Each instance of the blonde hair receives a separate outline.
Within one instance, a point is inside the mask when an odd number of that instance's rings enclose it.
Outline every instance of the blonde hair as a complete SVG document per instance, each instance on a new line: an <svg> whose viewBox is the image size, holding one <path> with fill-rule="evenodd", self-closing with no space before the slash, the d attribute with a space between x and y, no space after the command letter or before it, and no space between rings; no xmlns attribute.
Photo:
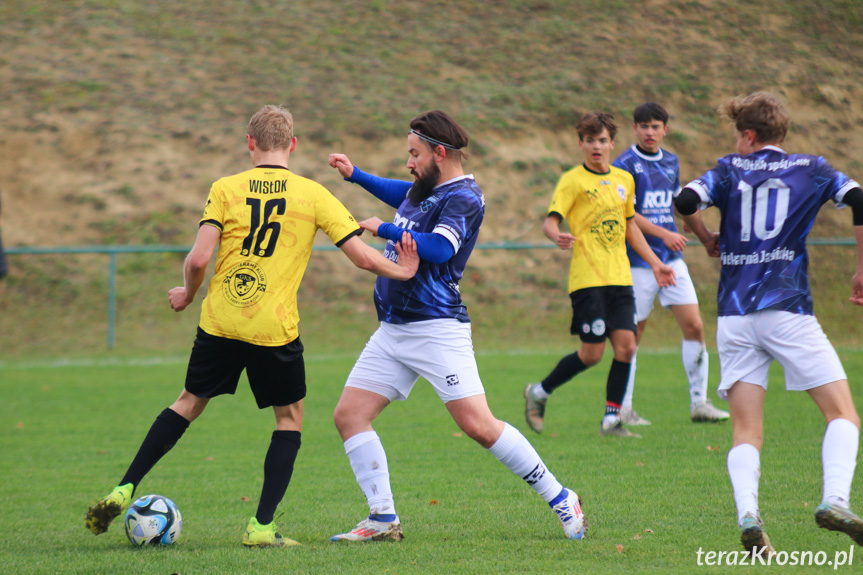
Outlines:
<svg viewBox="0 0 863 575"><path fill-rule="evenodd" d="M717 110L721 116L733 122L737 131L741 133L747 130L753 131L759 143L781 143L785 139L790 123L790 115L787 109L779 98L773 94L759 91L746 96L738 96L724 101Z"/></svg>
<svg viewBox="0 0 863 575"><path fill-rule="evenodd" d="M269 151L289 148L293 139L293 119L291 113L286 109L280 106L270 105L265 105L256 112L249 121L248 130L248 135L255 140L257 147L262 151Z"/></svg>

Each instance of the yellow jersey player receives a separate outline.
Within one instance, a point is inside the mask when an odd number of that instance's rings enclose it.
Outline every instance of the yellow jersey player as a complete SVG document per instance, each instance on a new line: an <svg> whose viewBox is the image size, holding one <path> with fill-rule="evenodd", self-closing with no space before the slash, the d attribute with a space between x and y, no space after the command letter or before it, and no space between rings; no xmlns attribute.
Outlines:
<svg viewBox="0 0 863 575"><path fill-rule="evenodd" d="M119 486L89 509L84 524L96 535L105 532L111 523L129 504L143 477L177 442L191 423L203 412L211 397L234 393L244 368L259 408L273 407L276 423L264 464L264 481L256 515L251 518L241 541L245 546L284 546L298 544L279 533L272 517L286 491L301 442L303 402L306 392L303 347L299 337L296 294L310 256L316 232L320 227L356 266L393 279L412 279L420 263L412 237L405 232L396 244L395 263L360 240L360 227L344 206L321 185L292 173L288 168L289 157L296 147L291 113L279 106L264 106L249 120L247 142L254 168L216 181L211 188L195 243L184 264L184 285L169 290L169 303L178 313L192 303L203 280L214 250L219 247L215 271L202 307L201 319L188 367L185 385L178 399L157 417Z"/></svg>
<svg viewBox="0 0 863 575"><path fill-rule="evenodd" d="M639 437L622 426L619 413L629 374L631 360L635 350L635 312L632 279L626 248L627 240L652 268L659 286L673 285L675 276L672 269L660 261L650 248L634 221L634 181L629 173L608 164L617 129L612 114L592 113L581 118L576 127L579 137L579 146L584 154L584 164L565 173L558 182L543 227L544 234L562 250L572 250L568 287L573 311L571 334L581 337L582 347L576 352L564 357L542 382L528 385L524 389L526 421L537 434L543 432L545 407L550 394L573 377L601 360L606 338L610 339L615 354L607 381L605 414L600 427L601 435ZM562 232L559 225L565 218L571 233Z"/></svg>

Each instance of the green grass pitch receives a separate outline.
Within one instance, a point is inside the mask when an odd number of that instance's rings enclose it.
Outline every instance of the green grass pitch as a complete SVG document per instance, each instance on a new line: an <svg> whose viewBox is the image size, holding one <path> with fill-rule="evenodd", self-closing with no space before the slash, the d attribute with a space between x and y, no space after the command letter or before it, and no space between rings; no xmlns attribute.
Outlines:
<svg viewBox="0 0 863 575"><path fill-rule="evenodd" d="M685 379L677 353L640 353L635 407L653 422L639 441L598 436L609 358L559 390L549 402L545 433L538 437L524 425L522 387L546 373L557 362L558 355L481 354L478 359L492 411L524 432L559 479L581 494L590 529L583 541L565 541L556 518L539 496L457 429L438 399L421 379L409 400L389 406L375 426L388 452L397 508L406 534L404 542L354 545L329 543L330 535L349 529L368 512L363 496L356 484L330 416L354 357L326 357L307 354L308 388L302 446L291 486L276 516L284 534L303 543L300 548L249 550L239 545L242 531L256 507L273 419L270 410L258 411L244 380L236 397L218 397L139 487L138 494L157 493L173 498L185 515L181 541L168 548L133 549L118 520L106 534L94 538L82 525L86 508L120 479L155 416L179 394L185 371L184 358L164 362L128 361L71 365L6 363L0 366L0 469L0 573L178 573L183 575L217 573L650 573L747 572L764 567L698 567L696 551L738 551L739 545L733 500L724 462L731 439L731 424L691 424ZM824 551L830 559L851 547L847 536L817 529L812 516L821 496L820 443L825 424L807 394L784 392L781 369L774 365L767 399L760 502L767 529L778 551ZM858 400L863 392L863 361L857 352L840 353ZM719 361L711 355L711 397L715 398ZM815 570L785 566L766 569L790 573ZM858 472L853 493L862 488ZM863 563L863 551L853 561Z"/></svg>

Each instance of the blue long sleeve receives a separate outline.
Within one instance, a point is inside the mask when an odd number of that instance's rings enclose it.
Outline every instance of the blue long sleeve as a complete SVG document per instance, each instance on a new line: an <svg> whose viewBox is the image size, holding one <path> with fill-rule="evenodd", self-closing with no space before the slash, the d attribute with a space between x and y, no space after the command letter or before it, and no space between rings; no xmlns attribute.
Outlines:
<svg viewBox="0 0 863 575"><path fill-rule="evenodd" d="M451 243L444 236L434 233L425 233L409 232L416 243L418 254L421 260L436 264L441 264L449 260L455 253L455 249ZM395 242L399 241L402 234L407 230L391 223L382 223L378 229L378 236Z"/></svg>
<svg viewBox="0 0 863 575"><path fill-rule="evenodd" d="M385 203L395 208L399 207L412 186L412 182L407 181L383 178L366 173L355 166L350 178L344 178L349 182L358 184Z"/></svg>

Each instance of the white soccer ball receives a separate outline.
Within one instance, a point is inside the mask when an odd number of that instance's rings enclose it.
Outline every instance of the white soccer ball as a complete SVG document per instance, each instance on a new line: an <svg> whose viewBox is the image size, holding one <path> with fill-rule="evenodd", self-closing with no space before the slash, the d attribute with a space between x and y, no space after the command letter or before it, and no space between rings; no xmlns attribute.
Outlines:
<svg viewBox="0 0 863 575"><path fill-rule="evenodd" d="M126 533L131 543L137 547L148 545L167 545L175 543L180 535L182 528L182 516L178 508L173 501L163 496L151 494L138 499L127 509L125 516L125 525Z"/></svg>

